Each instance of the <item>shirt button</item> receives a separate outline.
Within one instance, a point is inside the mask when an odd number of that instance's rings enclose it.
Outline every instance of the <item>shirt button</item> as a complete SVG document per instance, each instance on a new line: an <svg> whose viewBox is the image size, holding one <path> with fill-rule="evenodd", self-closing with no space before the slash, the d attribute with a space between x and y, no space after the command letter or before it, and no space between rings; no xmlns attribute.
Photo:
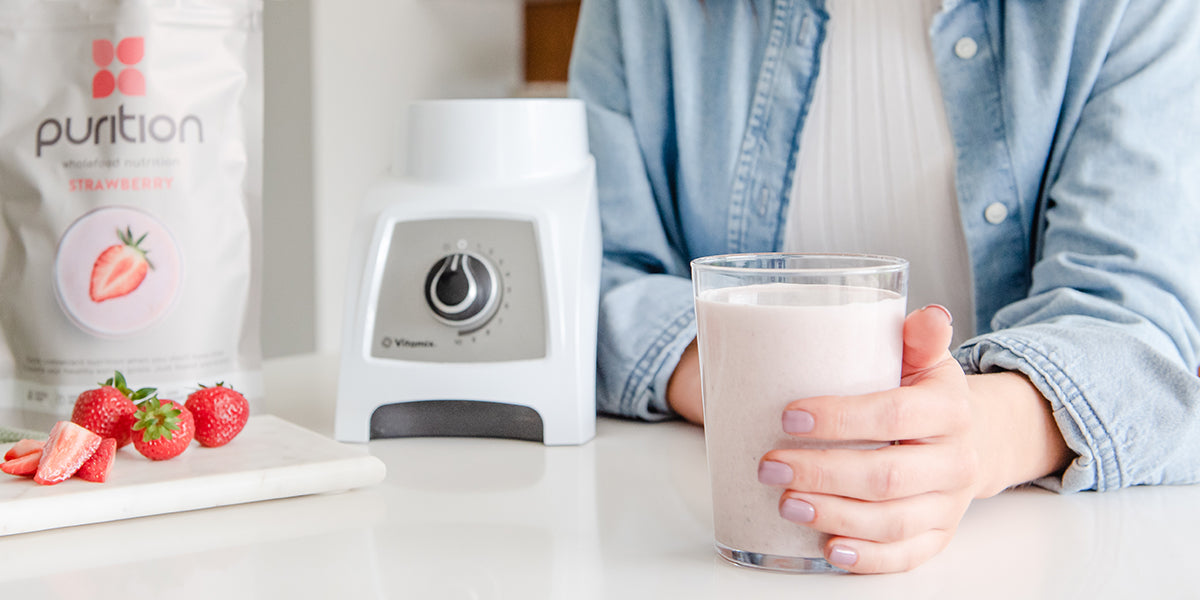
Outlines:
<svg viewBox="0 0 1200 600"><path fill-rule="evenodd" d="M760 217L764 217L766 216L770 201L770 192L764 188L760 193L760 197L757 209Z"/></svg>
<svg viewBox="0 0 1200 600"><path fill-rule="evenodd" d="M960 38L955 44L954 47L955 54L962 59L972 59L977 53L978 49L978 45L975 40L969 37Z"/></svg>
<svg viewBox="0 0 1200 600"><path fill-rule="evenodd" d="M984 214L985 219L992 224L999 224L1007 218L1009 210L1002 202L994 202L986 207Z"/></svg>

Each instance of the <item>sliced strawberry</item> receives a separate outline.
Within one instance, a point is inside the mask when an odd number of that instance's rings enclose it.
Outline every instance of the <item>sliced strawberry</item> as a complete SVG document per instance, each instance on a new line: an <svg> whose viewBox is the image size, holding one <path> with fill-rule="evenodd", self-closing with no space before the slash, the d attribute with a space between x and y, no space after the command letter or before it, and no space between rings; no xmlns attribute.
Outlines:
<svg viewBox="0 0 1200 600"><path fill-rule="evenodd" d="M45 485L53 485L70 478L96 450L102 441L101 437L83 427L69 421L60 421L52 428L39 463L35 477L37 483Z"/></svg>
<svg viewBox="0 0 1200 600"><path fill-rule="evenodd" d="M123 232L117 231L121 243L110 246L101 253L94 263L91 275L89 293L92 300L97 303L126 295L137 289L145 278L148 270L154 268L146 256L147 251L140 247L147 234L135 239L130 227Z"/></svg>
<svg viewBox="0 0 1200 600"><path fill-rule="evenodd" d="M25 456L34 452L42 450L45 442L40 440L22 439L14 444L4 455L4 460L6 461Z"/></svg>
<svg viewBox="0 0 1200 600"><path fill-rule="evenodd" d="M33 476L36 472L43 452L40 448L28 454L6 461L0 465L0 470L11 475L24 476Z"/></svg>
<svg viewBox="0 0 1200 600"><path fill-rule="evenodd" d="M100 445L90 458L83 463L74 475L88 481L101 483L105 482L113 464L117 447L117 441L113 438L104 438Z"/></svg>

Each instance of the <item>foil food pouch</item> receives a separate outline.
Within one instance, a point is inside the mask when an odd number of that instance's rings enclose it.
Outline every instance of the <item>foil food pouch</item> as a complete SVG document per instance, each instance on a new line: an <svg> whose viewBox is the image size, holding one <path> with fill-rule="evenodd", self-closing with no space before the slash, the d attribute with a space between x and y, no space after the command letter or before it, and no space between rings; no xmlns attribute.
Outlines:
<svg viewBox="0 0 1200 600"><path fill-rule="evenodd" d="M261 395L260 307L261 131L261 3L255 0L0 0L0 327L0 424L38 426L69 416L76 396L121 371L134 386L159 387L159 397L181 400L201 383L226 382L253 399Z"/></svg>

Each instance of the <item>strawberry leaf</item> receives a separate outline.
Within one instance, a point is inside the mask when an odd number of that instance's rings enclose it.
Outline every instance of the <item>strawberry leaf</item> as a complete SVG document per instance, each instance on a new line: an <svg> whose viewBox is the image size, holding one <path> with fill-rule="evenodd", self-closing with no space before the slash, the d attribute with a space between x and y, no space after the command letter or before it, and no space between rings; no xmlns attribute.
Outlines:
<svg viewBox="0 0 1200 600"><path fill-rule="evenodd" d="M145 388L142 388L128 395L131 400L137 402L140 400L145 400L154 397L156 393L156 388L149 387Z"/></svg>
<svg viewBox="0 0 1200 600"><path fill-rule="evenodd" d="M135 422L131 429L142 432L142 440L147 443L161 438L168 440L173 438L172 432L180 428L180 416L182 411L171 404L163 404L157 397L152 397L139 405L139 410L134 414Z"/></svg>
<svg viewBox="0 0 1200 600"><path fill-rule="evenodd" d="M110 386L116 389L132 401L137 402L154 397L158 389L151 387L142 388L134 391L129 388L125 378L121 372L115 371L113 377L98 385L105 386Z"/></svg>

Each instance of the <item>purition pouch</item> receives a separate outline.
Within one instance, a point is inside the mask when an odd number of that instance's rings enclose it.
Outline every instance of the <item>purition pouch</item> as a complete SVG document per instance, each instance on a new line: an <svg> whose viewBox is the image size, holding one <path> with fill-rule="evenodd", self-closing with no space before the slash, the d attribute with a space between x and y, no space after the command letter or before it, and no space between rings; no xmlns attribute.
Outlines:
<svg viewBox="0 0 1200 600"><path fill-rule="evenodd" d="M181 400L199 384L230 383L253 401L262 395L260 335L261 193L261 2L257 0L0 0L0 325L3 329L0 369L0 423L37 428L69 415L76 396L120 370L135 387L159 387L159 397Z"/></svg>

